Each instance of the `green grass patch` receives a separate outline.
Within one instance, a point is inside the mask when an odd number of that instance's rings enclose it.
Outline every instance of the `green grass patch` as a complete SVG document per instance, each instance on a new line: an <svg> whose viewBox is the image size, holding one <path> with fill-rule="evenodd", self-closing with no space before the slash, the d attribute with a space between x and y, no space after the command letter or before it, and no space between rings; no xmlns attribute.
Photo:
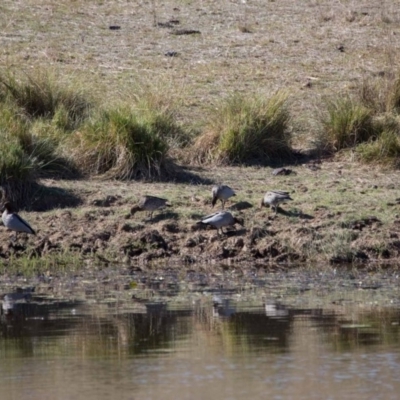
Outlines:
<svg viewBox="0 0 400 400"><path fill-rule="evenodd" d="M27 249L26 255L12 255L9 259L0 261L0 274L7 274L22 275L26 277L31 277L44 274L61 275L70 274L83 268L84 268L85 264L83 257L78 253L67 251L60 253L53 253L38 257L32 255L30 249Z"/></svg>
<svg viewBox="0 0 400 400"><path fill-rule="evenodd" d="M348 148L352 148L377 136L377 128L373 120L373 112L368 108L359 102L348 98L339 98L327 102L327 113L321 117L321 121L323 129L322 134L321 141L326 149L333 151L337 151Z"/></svg>
<svg viewBox="0 0 400 400"><path fill-rule="evenodd" d="M156 132L167 142L169 149L184 148L188 146L191 142L193 135L190 130L186 129L177 122L178 118L176 107L169 97L164 94L159 94L153 91L150 91L137 96L135 100L134 110L143 125L147 125Z"/></svg>
<svg viewBox="0 0 400 400"><path fill-rule="evenodd" d="M292 154L291 143L291 135L289 127L290 115L287 106L287 97L283 92L279 92L268 99L257 96L246 96L235 93L220 104L213 112L203 134L195 141L194 151L197 156L197 161L201 163L234 164L249 164L253 163L266 164L290 159Z"/></svg>
<svg viewBox="0 0 400 400"><path fill-rule="evenodd" d="M68 144L72 157L80 167L83 173L91 175L96 173L109 178L123 179L160 177L163 173L168 149L168 145L160 127L162 123L156 117L154 122L137 115L130 107L120 107L111 110L99 111L98 115L88 121L81 129L72 135Z"/></svg>
<svg viewBox="0 0 400 400"><path fill-rule="evenodd" d="M38 131L38 120L32 122L19 112L15 105L7 103L0 103L0 139L2 143L0 150L0 185L6 198L22 206L29 203L30 191L38 178L47 176L58 177L64 177L72 174L76 175L76 169L59 153L59 140L53 135L51 126Z"/></svg>
<svg viewBox="0 0 400 400"><path fill-rule="evenodd" d="M31 119L43 118L52 120L56 126L65 130L72 130L77 128L89 115L92 103L80 88L63 85L56 76L49 71L43 71L29 75L25 74L18 77L10 72L0 74L0 100L14 104L19 108L21 113L23 113Z"/></svg>
<svg viewBox="0 0 400 400"><path fill-rule="evenodd" d="M20 138L28 133L29 125L21 116L17 114L12 106L0 103L0 140L2 144L0 147L0 186L2 190L2 195L8 199L13 201L19 203L29 190L36 178L38 171L38 165L34 158L29 156L24 150Z"/></svg>
<svg viewBox="0 0 400 400"><path fill-rule="evenodd" d="M376 140L361 144L357 147L356 152L360 160L366 163L373 163L398 168L400 165L400 140L398 131L383 131Z"/></svg>
<svg viewBox="0 0 400 400"><path fill-rule="evenodd" d="M372 110L375 114L390 113L398 114L400 111L400 75L398 74L393 76L376 78L377 79L367 79L363 81L359 91L359 98L364 106Z"/></svg>

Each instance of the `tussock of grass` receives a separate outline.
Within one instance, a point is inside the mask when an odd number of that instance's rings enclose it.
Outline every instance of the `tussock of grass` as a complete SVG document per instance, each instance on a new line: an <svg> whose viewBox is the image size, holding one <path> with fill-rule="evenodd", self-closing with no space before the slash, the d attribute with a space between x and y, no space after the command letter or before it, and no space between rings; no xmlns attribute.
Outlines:
<svg viewBox="0 0 400 400"><path fill-rule="evenodd" d="M0 186L5 197L17 204L22 205L29 204L32 188L33 190L37 179L43 177L64 177L77 176L77 173L72 165L58 153L57 144L48 137L42 138L31 133L28 130L20 132L18 134L0 130L0 140L3 144L0 148Z"/></svg>
<svg viewBox="0 0 400 400"><path fill-rule="evenodd" d="M177 113L175 103L171 102L171 98L165 95L165 93L160 94L153 91L149 91L138 95L135 99L135 112L143 124L147 124L155 131L159 133L167 143L170 149L173 148L183 148L190 144L192 138L190 133L177 122Z"/></svg>
<svg viewBox="0 0 400 400"><path fill-rule="evenodd" d="M0 103L0 131L6 132L12 136L17 136L22 134L29 129L29 122L24 116L19 113L17 108L13 104L5 103Z"/></svg>
<svg viewBox="0 0 400 400"><path fill-rule="evenodd" d="M367 79L362 82L359 92L359 98L364 106L372 110L375 114L390 113L394 113L398 114L400 111L400 76L395 76L383 77L375 79Z"/></svg>
<svg viewBox="0 0 400 400"><path fill-rule="evenodd" d="M47 72L38 73L31 75L24 75L21 79L10 73L6 74L0 74L0 98L4 102L10 102L19 107L22 112L32 119L41 118L52 119L57 126L65 130L71 130L77 128L82 121L88 116L91 107L91 103L80 89L67 87L59 83L56 77Z"/></svg>
<svg viewBox="0 0 400 400"><path fill-rule="evenodd" d="M0 186L2 190L2 197L19 204L24 197L29 191L36 178L37 166L33 158L27 156L18 140L0 131L0 139L2 142L2 146L0 146Z"/></svg>
<svg viewBox="0 0 400 400"><path fill-rule="evenodd" d="M321 141L330 150L337 151L348 148L352 148L373 138L377 134L373 119L373 114L371 110L360 103L348 98L338 98L327 102L327 114L321 118L323 129Z"/></svg>
<svg viewBox="0 0 400 400"><path fill-rule="evenodd" d="M400 146L399 131L383 131L376 140L361 144L357 147L356 152L360 160L366 163L372 163L395 167L400 167Z"/></svg>
<svg viewBox="0 0 400 400"><path fill-rule="evenodd" d="M2 144L0 151L0 185L7 199L21 205L26 204L29 200L30 191L35 183L36 179L44 176L61 177L69 176L74 170L72 166L60 154L58 149L59 141L52 137L49 133L50 129L46 129L42 135L37 134L36 126L35 122L31 122L16 111L15 106L4 103L0 103L0 140Z"/></svg>
<svg viewBox="0 0 400 400"><path fill-rule="evenodd" d="M251 97L235 94L224 101L214 112L204 132L196 141L194 147L194 152L199 163L215 163L219 164L242 163L255 163L266 164L276 161L281 161L290 158L292 152L290 143L291 139L291 134L289 130L290 115L286 106L287 97L284 93L280 92L268 99L258 97Z"/></svg>
<svg viewBox="0 0 400 400"><path fill-rule="evenodd" d="M72 152L72 157L80 167L83 173L90 174L104 174L108 178L124 179L137 178L150 178L162 175L168 148L167 142L155 124L142 119L132 112L130 108L126 107L98 112L98 116L87 122L81 129L72 136L68 145Z"/></svg>

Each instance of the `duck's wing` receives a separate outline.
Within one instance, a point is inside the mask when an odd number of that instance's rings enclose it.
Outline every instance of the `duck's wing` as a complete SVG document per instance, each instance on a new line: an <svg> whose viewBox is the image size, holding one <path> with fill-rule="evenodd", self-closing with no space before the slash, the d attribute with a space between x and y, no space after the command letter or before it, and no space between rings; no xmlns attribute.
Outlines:
<svg viewBox="0 0 400 400"><path fill-rule="evenodd" d="M223 218L224 212L217 212L212 214L211 214L202 218L201 221L202 223L206 223L205 224L214 222L222 218Z"/></svg>
<svg viewBox="0 0 400 400"><path fill-rule="evenodd" d="M167 199L162 198L154 196L146 195L144 196L143 196L139 203L140 206L143 207L149 207L156 208L164 206L168 201Z"/></svg>
<svg viewBox="0 0 400 400"><path fill-rule="evenodd" d="M225 197L230 198L228 197L234 196L236 195L233 189L228 186L224 185L226 186L223 186L223 190Z"/></svg>
<svg viewBox="0 0 400 400"><path fill-rule="evenodd" d="M32 234L35 234L35 232L29 224L29 223L17 214L12 213L14 214L10 214L6 220L6 227L17 232L24 232Z"/></svg>
<svg viewBox="0 0 400 400"><path fill-rule="evenodd" d="M275 194L281 196L289 196L289 192L285 191L277 190L271 190L269 193Z"/></svg>

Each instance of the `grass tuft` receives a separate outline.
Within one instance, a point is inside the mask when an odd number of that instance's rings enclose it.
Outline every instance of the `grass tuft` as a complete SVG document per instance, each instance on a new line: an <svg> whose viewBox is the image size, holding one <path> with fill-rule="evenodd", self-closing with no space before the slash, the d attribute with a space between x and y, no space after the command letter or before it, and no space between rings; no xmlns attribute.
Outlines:
<svg viewBox="0 0 400 400"><path fill-rule="evenodd" d="M17 139L1 131L0 134L0 140L4 143L0 147L0 186L2 190L2 200L7 199L19 204L30 191L32 185L35 181L38 167L33 158L28 156L24 151L21 145Z"/></svg>
<svg viewBox="0 0 400 400"><path fill-rule="evenodd" d="M161 136L167 143L169 148L177 148L181 149L187 147L191 142L192 136L181 125L177 123L177 117L175 107L171 104L171 100L163 94L161 95L154 92L147 92L136 99L134 110L140 121L143 125L147 125Z"/></svg>
<svg viewBox="0 0 400 400"><path fill-rule="evenodd" d="M265 165L273 162L287 160L292 156L291 141L291 135L289 127L290 117L286 104L288 98L283 92L279 92L268 99L255 96L250 97L235 93L224 101L213 113L204 133L198 137L194 145L194 151L197 155L197 162L202 163L233 164L241 163L248 164L256 163Z"/></svg>
<svg viewBox="0 0 400 400"><path fill-rule="evenodd" d="M376 140L361 144L357 147L356 152L360 160L366 163L372 164L372 163L394 167L400 167L400 146L399 131L395 131L383 131Z"/></svg>
<svg viewBox="0 0 400 400"><path fill-rule="evenodd" d="M384 76L373 80L367 79L363 81L359 91L359 98L364 106L372 110L374 114L391 113L399 114L400 110L400 75L389 75L388 77Z"/></svg>
<svg viewBox="0 0 400 400"><path fill-rule="evenodd" d="M67 87L58 82L57 78L47 71L46 72L38 73L31 75L25 75L21 78L17 78L16 74L6 73L0 74L0 99L4 102L9 101L19 107L22 112L32 119L40 118L53 119L57 126L65 130L72 130L76 128L88 117L91 107L91 103L83 93L79 89Z"/></svg>
<svg viewBox="0 0 400 400"><path fill-rule="evenodd" d="M122 179L158 177L162 175L168 148L167 142L154 122L147 119L142 119L138 116L128 107L121 107L115 109L102 111L95 117L82 126L81 130L74 133L68 145L74 159L84 174L101 174L108 178Z"/></svg>
<svg viewBox="0 0 400 400"><path fill-rule="evenodd" d="M348 98L338 98L327 102L327 113L321 119L323 130L321 134L321 141L328 150L335 151L348 148L352 148L375 137L377 133L376 127L373 120L373 112L362 104Z"/></svg>

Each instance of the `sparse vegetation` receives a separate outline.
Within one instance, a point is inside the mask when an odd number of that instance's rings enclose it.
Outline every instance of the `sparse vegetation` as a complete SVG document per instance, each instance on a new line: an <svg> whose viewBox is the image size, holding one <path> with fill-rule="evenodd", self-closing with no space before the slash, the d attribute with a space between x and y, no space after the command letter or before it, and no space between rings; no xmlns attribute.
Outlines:
<svg viewBox="0 0 400 400"><path fill-rule="evenodd" d="M35 250L32 248L28 248L24 255L16 254L12 255L9 259L0 263L0 273L4 274L5 273L17 275L22 275L27 278L50 273L60 275L69 274L79 270L82 266L83 258L79 253L68 250L58 253L53 253L42 256L35 255Z"/></svg>

